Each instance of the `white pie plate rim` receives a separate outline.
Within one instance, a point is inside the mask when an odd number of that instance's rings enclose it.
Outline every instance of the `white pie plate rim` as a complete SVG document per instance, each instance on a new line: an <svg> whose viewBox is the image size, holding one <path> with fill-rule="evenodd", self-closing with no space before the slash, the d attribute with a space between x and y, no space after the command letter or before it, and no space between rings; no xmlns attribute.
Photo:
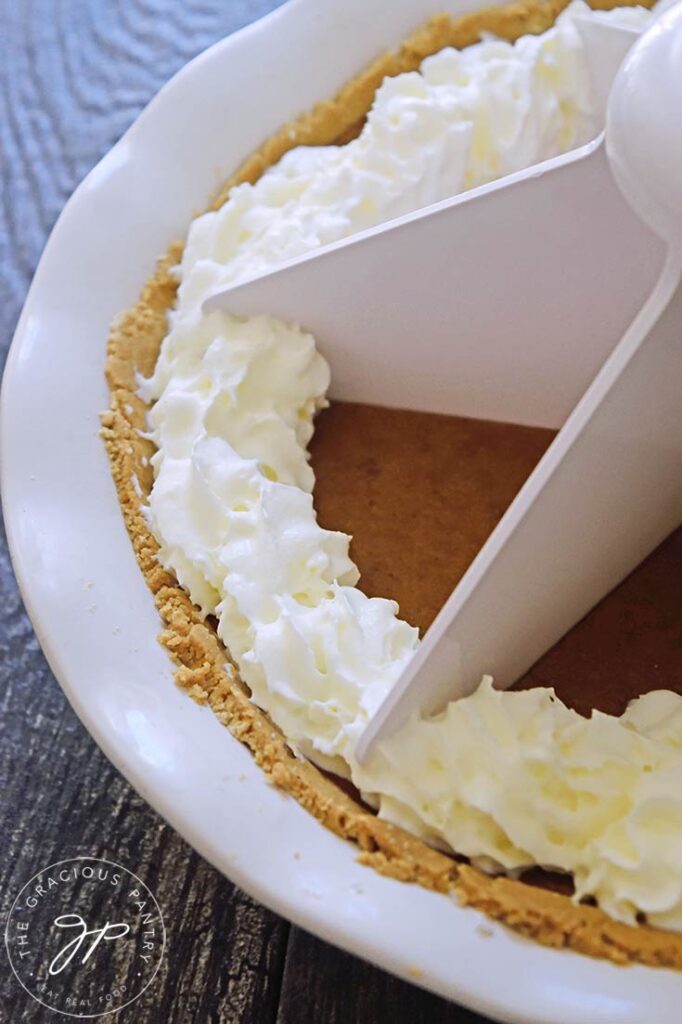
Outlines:
<svg viewBox="0 0 682 1024"><path fill-rule="evenodd" d="M294 0L205 52L172 79L70 198L47 244L17 327L4 376L1 415L3 504L14 567L27 608L47 659L77 714L104 752L139 792L205 858L256 899L311 932L410 981L502 1021L548 1024L639 1024L645 1019L674 1024L682 991L682 979L674 972L635 967L624 969L572 953L539 947L446 897L388 879L356 863L357 849L327 831L290 799L268 784L250 756L206 708L199 708L173 685L170 660L157 642L160 622L126 534L101 440L98 416L108 403L103 374L107 328L114 316L132 303L167 243L183 234L190 219L238 160L297 112L330 95L383 48L396 43L428 15L444 9L457 13L479 6L469 0L400 0L380 5L369 20L362 0Z"/></svg>

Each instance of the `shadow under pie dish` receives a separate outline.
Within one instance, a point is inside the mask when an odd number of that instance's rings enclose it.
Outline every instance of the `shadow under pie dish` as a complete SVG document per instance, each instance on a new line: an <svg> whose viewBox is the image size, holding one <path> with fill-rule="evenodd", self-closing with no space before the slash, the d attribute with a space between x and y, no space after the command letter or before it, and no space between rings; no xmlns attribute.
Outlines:
<svg viewBox="0 0 682 1024"><path fill-rule="evenodd" d="M374 814L354 793L312 764L297 757L272 721L248 699L248 693L216 632L214 621L192 603L167 563L161 566L145 503L153 485L154 444L141 435L149 430L148 408L140 396L140 379L153 376L179 281L172 268L181 260L182 246L170 250L135 308L119 320L110 338L108 373L113 405L104 418L104 434L121 503L140 565L154 594L165 625L162 640L178 663L177 680L196 700L207 701L234 734L246 744L271 778L334 831L359 843L362 859L388 875L456 895L545 944L564 946L616 961L681 966L682 940L670 931L615 922L596 907L573 904L557 879L546 875L530 882L492 876L459 861ZM313 448L317 502L322 526L353 532L355 554L363 570L362 587L369 596L387 594L399 600L406 619L424 629L551 439L550 433L536 429L338 404L322 414ZM641 674L650 672L652 650L665 687L681 688L675 657L675 609L670 576L679 560L679 541L674 538L537 666L525 684L552 683L562 698L584 713L593 708L620 715L628 696L637 696L643 688ZM469 16L459 21L441 17L417 33L396 57L386 57L329 103L288 127L247 162L214 206L221 208L233 184L256 181L263 170L298 142L322 146L354 139L379 83L387 76L415 69L430 52L470 44L485 30L512 38L549 27L558 9L521 5Z"/></svg>

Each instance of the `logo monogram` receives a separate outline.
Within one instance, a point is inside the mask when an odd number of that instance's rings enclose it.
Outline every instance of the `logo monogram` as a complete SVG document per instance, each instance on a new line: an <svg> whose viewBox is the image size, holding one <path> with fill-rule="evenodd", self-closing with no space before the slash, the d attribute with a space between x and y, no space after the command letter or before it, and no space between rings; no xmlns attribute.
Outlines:
<svg viewBox="0 0 682 1024"><path fill-rule="evenodd" d="M61 973L79 951L85 939L90 936L94 937L81 961L83 965L90 957L101 940L110 941L126 936L130 931L130 926L126 923L112 924L108 922L102 928L88 930L86 923L79 914L68 914L55 918L54 925L59 928L67 928L80 927L81 931L53 958L48 969L48 973L53 976Z"/></svg>

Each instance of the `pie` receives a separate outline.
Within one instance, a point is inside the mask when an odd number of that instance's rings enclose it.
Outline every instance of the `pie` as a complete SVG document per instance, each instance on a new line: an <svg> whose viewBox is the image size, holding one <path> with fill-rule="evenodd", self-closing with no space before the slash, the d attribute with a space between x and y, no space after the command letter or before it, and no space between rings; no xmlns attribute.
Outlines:
<svg viewBox="0 0 682 1024"><path fill-rule="evenodd" d="M153 374L179 284L172 269L179 263L183 246L176 242L162 259L135 306L116 321L109 340L107 373L112 405L102 418L102 432L125 521L139 563L165 626L160 638L176 664L176 681L194 700L209 704L221 722L249 749L267 776L334 832L358 845L362 862L391 877L448 893L546 945L571 949L618 963L638 962L654 966L682 967L682 933L616 921L595 906L571 901L570 881L538 870L518 879L492 875L421 840L410 832L377 816L348 783L293 754L287 739L268 716L249 699L249 691L216 631L216 620L201 613L171 570L159 563L159 543L150 529L145 507L154 483L152 460L156 448L146 435L149 409L139 394L139 377ZM320 524L353 533L354 553L363 570L363 590L370 596L388 594L399 601L404 616L424 631L551 440L552 432L540 429L340 403L320 415L312 452ZM682 563L682 535L673 537L535 666L519 687L552 684L561 699L584 715L594 708L616 715L643 690L642 680L658 674L667 689L682 693L676 601L672 580ZM331 100L286 126L243 164L211 205L219 210L236 184L255 181L294 146L340 145L357 137L382 80L417 68L424 58L447 47L465 48L487 32L509 40L548 29L564 5L558 0L545 4L527 2L481 11L456 20L444 15L431 19L395 52L382 57ZM457 459L457 478L444 469Z"/></svg>

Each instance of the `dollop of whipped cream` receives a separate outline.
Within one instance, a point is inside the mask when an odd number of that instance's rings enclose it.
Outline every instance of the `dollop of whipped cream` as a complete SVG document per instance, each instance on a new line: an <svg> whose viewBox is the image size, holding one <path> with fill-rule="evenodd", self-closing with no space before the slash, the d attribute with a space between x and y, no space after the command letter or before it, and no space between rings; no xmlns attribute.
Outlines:
<svg viewBox="0 0 682 1024"><path fill-rule="evenodd" d="M346 535L319 527L312 502L314 479L307 454L315 413L325 405L330 371L309 334L265 316L242 321L223 312L202 313L202 303L215 289L341 237L552 156L595 135L585 58L576 14L646 27L652 15L641 8L595 14L576 0L549 31L513 44L489 39L460 52L448 49L424 61L420 71L384 81L360 137L346 146L294 149L254 185L237 186L222 209L194 221L180 268L178 298L153 376L141 384L141 396L154 403L149 418L155 478L147 512L163 566L172 569L202 613L217 616L218 630L258 705L280 726L294 750L353 780L386 817L440 846L465 854L486 869L516 872L535 864L574 874L577 898L590 895L613 917L633 922L640 911L661 927L682 928L682 698L663 690L636 700L619 720L596 712L588 721L562 705L551 690L499 693L486 678L472 696L452 704L438 717L410 721L361 767L353 756L358 737L418 646L418 631L399 619L396 603L362 594Z"/></svg>

